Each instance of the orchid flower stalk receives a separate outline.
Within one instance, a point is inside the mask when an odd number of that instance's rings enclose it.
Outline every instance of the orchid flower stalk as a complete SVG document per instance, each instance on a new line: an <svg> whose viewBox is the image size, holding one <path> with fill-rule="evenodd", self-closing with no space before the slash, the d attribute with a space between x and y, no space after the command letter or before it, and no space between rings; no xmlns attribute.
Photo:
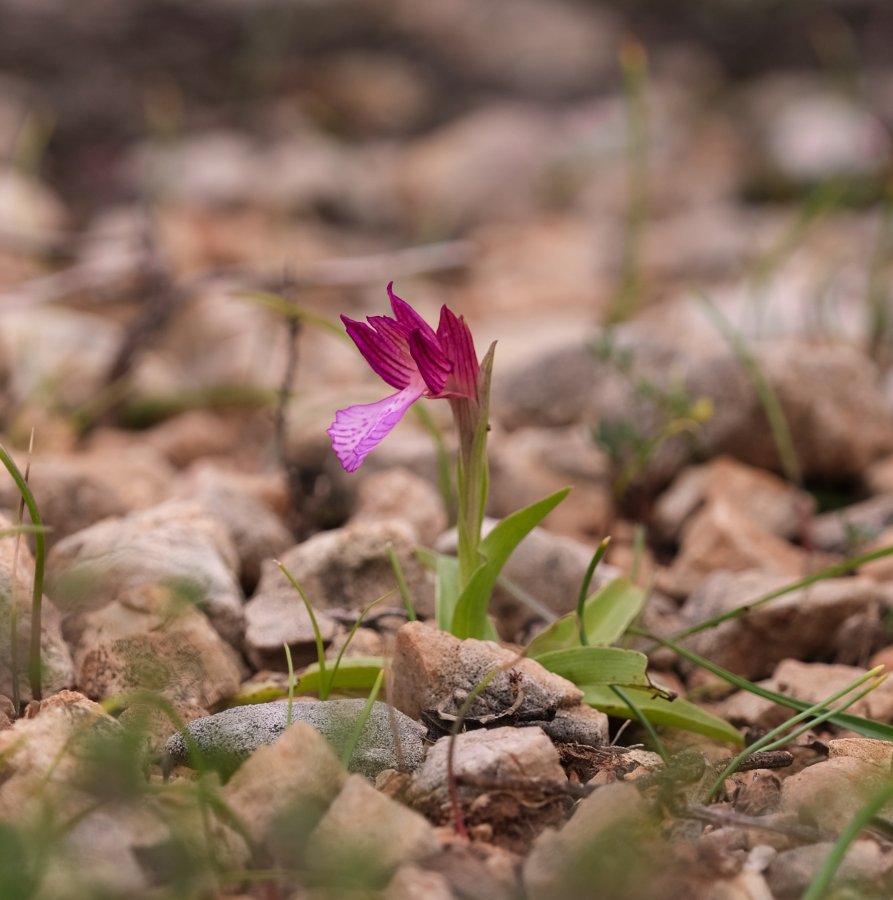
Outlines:
<svg viewBox="0 0 893 900"><path fill-rule="evenodd" d="M480 564L479 546L488 486L487 441L490 381L495 344L491 346L483 360L478 362L472 335L464 319L443 305L436 331L405 301L396 295L391 282L387 288L393 316L370 316L365 323L341 316L348 334L375 373L397 391L382 400L338 410L328 431L337 457L347 472L356 471L371 451L392 431L412 404L422 398L448 400L458 434L457 483L459 514L457 526L460 587L467 586Z"/></svg>

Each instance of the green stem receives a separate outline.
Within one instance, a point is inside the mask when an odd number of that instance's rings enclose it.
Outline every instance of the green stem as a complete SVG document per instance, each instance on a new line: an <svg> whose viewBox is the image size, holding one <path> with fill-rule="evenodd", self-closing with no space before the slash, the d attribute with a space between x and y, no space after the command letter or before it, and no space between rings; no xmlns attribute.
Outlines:
<svg viewBox="0 0 893 900"><path fill-rule="evenodd" d="M33 525L40 530L35 531L35 572L32 591L31 637L28 671L32 700L42 700L41 665L41 631L43 583L46 553L46 543L41 519L36 501L24 476L5 447L0 442L0 461L4 465L15 482L28 510ZM17 673L13 672L13 678L17 678Z"/></svg>
<svg viewBox="0 0 893 900"><path fill-rule="evenodd" d="M459 438L459 451L457 461L458 516L457 529L460 592L465 589L481 562L479 548L488 490L487 436L489 428L489 395L495 345L493 343L482 361L478 383L478 396L476 401L465 398L452 399L450 403Z"/></svg>

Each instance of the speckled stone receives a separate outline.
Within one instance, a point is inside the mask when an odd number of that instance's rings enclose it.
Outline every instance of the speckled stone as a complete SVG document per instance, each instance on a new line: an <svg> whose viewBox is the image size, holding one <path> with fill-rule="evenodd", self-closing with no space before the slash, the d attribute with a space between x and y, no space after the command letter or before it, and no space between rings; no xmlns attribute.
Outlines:
<svg viewBox="0 0 893 900"><path fill-rule="evenodd" d="M208 765L230 772L261 746L273 743L285 730L288 711L288 702L276 701L267 703L235 707L216 714L195 720L187 725L186 730ZM382 702L375 702L350 762L349 769L372 778L386 768L414 771L425 759L424 728L407 716ZM363 711L366 701L360 698L326 701L294 701L291 721L308 723L326 737L338 753L350 738L356 721ZM171 736L165 745L166 767L182 763L191 764L186 741L182 732Z"/></svg>

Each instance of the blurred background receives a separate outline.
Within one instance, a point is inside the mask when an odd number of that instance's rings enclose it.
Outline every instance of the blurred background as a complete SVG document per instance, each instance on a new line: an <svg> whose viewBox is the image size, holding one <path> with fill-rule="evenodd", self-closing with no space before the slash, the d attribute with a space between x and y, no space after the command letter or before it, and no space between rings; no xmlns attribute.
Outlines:
<svg viewBox="0 0 893 900"><path fill-rule="evenodd" d="M295 392L294 427L318 434L366 370L354 352L334 339L305 340L298 354L282 314L282 299L330 320L383 311L388 280L429 316L445 301L473 321L480 349L499 336L498 376L595 328L639 318L687 354L718 338L714 326L688 315L692 296L708 296L751 339L790 334L853 339L886 366L891 235L889 194L893 87L893 6L880 0L705 2L542 0L312 0L169 2L85 0L74 9L60 0L0 0L0 425L20 445L36 421L46 448L67 447L102 425L148 426L188 407L260 405L284 387ZM269 414L244 432L266 440L274 424ZM567 421L554 397L544 425Z"/></svg>

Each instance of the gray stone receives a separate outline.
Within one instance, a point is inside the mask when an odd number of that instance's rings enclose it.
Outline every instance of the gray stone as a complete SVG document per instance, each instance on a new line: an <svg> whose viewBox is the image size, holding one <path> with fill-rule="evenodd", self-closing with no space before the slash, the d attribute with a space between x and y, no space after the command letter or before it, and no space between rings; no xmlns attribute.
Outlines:
<svg viewBox="0 0 893 900"><path fill-rule="evenodd" d="M199 751L209 760L225 769L234 767L261 747L275 742L287 728L288 703L283 701L234 707L189 723L186 730ZM378 700L373 706L348 767L373 779L383 769L413 770L420 765L425 756L424 729L416 722ZM296 700L292 707L292 722L305 721L326 737L338 753L344 747L367 702L361 698L325 701ZM166 745L168 765L189 761L188 744L181 732L170 737Z"/></svg>

